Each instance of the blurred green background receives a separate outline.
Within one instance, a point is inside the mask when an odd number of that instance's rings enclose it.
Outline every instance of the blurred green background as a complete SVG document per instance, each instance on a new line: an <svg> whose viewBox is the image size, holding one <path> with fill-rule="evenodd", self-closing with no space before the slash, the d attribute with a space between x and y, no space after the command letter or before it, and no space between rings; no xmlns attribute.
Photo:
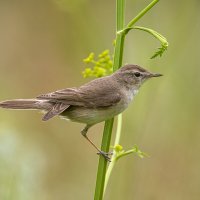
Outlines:
<svg viewBox="0 0 200 200"><path fill-rule="evenodd" d="M149 154L149 158L141 159L133 156L129 156L119 161L111 177L105 199L148 200L198 200L200 196L200 144L200 64L199 60L200 10L200 0L180 1L169 0L160 2L136 24L154 29L166 36L170 44L168 51L160 58L153 60L149 59L160 44L151 36L146 33L138 31L130 32L125 42L124 63L134 63L145 67L155 72L159 72L165 74L162 78L151 80L143 86L135 100L124 113L123 124L123 131L121 143L126 150L136 144L145 152ZM97 54L108 48L112 50L112 42L115 36L115 1L77 0L10 0L0 2L0 100L19 98L31 98L40 94L68 87L78 86L88 81L82 77L81 73L84 69L83 59L92 51ZM71 123L55 118L45 123L41 121L42 115L36 111L14 111L0 109L0 200L53 200L80 199L89 200L93 198L98 160L95 150L82 138L80 131L84 125ZM127 0L126 13L127 22L151 1L144 0ZM89 136L98 146L101 142L103 122L89 130Z"/></svg>

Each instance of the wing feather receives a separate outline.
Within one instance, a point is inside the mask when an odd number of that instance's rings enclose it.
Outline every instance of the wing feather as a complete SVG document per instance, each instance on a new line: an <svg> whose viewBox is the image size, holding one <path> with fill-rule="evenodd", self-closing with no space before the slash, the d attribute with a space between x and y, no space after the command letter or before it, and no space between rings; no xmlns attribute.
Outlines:
<svg viewBox="0 0 200 200"><path fill-rule="evenodd" d="M57 103L53 106L52 107L43 117L42 120L45 121L46 121L52 118L57 115L58 115L68 108L70 105L68 105L61 103Z"/></svg>
<svg viewBox="0 0 200 200"><path fill-rule="evenodd" d="M41 95L36 98L41 99L45 99L54 102L60 102L66 105L81 106L95 108L102 107L106 107L114 105L120 101L121 100L121 96L119 90L112 82L108 81L108 77L106 77L102 78L96 79L84 85L79 88L68 88L60 90L50 93Z"/></svg>

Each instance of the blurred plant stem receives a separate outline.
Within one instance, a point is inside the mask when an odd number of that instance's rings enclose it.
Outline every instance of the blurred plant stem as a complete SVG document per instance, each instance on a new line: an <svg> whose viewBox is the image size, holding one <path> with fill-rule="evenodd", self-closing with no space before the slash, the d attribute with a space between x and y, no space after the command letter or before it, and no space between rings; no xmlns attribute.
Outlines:
<svg viewBox="0 0 200 200"><path fill-rule="evenodd" d="M130 28L146 13L160 0L154 0L144 9L134 18L130 21L126 27L125 26L124 24L125 20L125 0L116 0L116 43L114 52L113 65L113 72L120 68L122 64L124 45L125 36L127 35L126 28ZM97 172L96 187L95 191L94 200L101 200L103 199L103 195L105 190L111 173L113 168L116 161L115 157L113 157L112 161L109 166L107 171L107 163L108 161L102 156L100 156L99 159L98 171ZM105 122L105 123L102 141L101 150L105 152L109 151L114 118L111 119L106 121ZM115 144L119 144L119 140L121 135L121 124L118 124L117 134L116 135ZM121 115L120 115L118 123L122 123L120 119ZM106 175L107 172L107 176Z"/></svg>
<svg viewBox="0 0 200 200"><path fill-rule="evenodd" d="M104 189L104 195L108 184L109 179L114 166L117 160L116 158L115 160L115 156L116 152L114 150L114 154L111 160L111 163L110 163L106 172L105 182ZM121 135L122 123L122 114L120 114L118 115L117 124L117 128L115 140L114 145L114 147L119 144L120 139Z"/></svg>

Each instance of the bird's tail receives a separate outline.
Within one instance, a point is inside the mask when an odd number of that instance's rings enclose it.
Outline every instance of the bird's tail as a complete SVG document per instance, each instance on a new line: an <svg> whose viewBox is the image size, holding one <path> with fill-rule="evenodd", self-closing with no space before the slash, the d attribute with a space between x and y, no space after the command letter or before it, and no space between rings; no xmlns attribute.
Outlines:
<svg viewBox="0 0 200 200"><path fill-rule="evenodd" d="M14 100L9 100L0 102L0 106L1 108L12 109L35 109L44 110L48 110L52 107L52 103L51 103L47 100L28 99L18 99Z"/></svg>

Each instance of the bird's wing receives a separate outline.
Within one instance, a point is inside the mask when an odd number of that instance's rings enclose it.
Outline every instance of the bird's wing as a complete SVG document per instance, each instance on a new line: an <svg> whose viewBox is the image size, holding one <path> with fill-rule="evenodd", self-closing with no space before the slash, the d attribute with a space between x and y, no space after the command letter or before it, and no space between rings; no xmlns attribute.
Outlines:
<svg viewBox="0 0 200 200"><path fill-rule="evenodd" d="M57 115L58 115L68 108L70 105L68 105L61 103L55 103L47 112L43 117L42 120L45 121L46 121L52 118Z"/></svg>
<svg viewBox="0 0 200 200"><path fill-rule="evenodd" d="M114 85L113 85L104 78L100 78L92 81L87 84L84 85L79 88L69 88L46 94L41 95L36 98L40 99L44 99L49 100L53 102L59 102L68 105L81 106L94 108L103 107L108 107L114 105L120 101L121 100L121 96L119 92Z"/></svg>

